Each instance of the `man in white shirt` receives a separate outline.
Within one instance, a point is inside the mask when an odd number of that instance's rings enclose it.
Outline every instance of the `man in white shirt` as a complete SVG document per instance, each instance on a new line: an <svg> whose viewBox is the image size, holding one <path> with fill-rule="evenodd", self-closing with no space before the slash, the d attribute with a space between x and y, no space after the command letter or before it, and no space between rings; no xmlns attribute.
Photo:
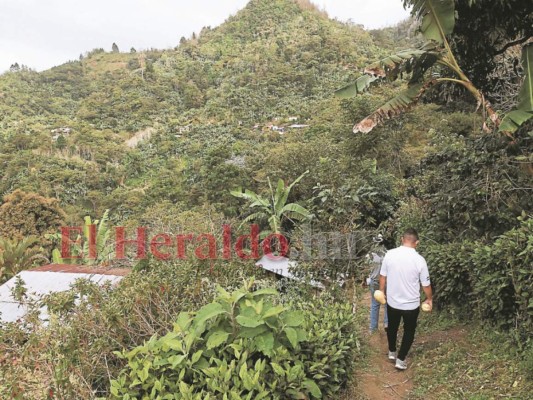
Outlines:
<svg viewBox="0 0 533 400"><path fill-rule="evenodd" d="M425 302L432 306L432 292L427 264L424 258L415 250L419 242L418 233L413 229L407 229L402 236L402 246L387 252L383 260L380 275L380 290L386 294L387 301L388 327L387 335L389 348L389 360L396 360L395 368L404 370L408 367L405 359L413 343L420 309L420 284L427 298ZM396 355L397 334L402 317L404 325L404 331L400 351Z"/></svg>

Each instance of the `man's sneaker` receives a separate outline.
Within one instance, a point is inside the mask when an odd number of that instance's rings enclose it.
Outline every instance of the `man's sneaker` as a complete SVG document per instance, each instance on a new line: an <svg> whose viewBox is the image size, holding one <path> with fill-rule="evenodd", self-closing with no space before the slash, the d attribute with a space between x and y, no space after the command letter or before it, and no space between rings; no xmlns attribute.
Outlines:
<svg viewBox="0 0 533 400"><path fill-rule="evenodd" d="M388 354L388 359L392 361L396 360L396 352L393 352L389 351Z"/></svg>
<svg viewBox="0 0 533 400"><path fill-rule="evenodd" d="M406 361L403 361L397 358L396 361L395 368L399 369L400 370L405 370L407 369L407 365Z"/></svg>

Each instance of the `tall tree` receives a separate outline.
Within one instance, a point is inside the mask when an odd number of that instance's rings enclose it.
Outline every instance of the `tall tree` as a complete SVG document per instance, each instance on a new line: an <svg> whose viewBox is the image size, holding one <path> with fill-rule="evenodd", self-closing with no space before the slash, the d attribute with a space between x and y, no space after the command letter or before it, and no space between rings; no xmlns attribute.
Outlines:
<svg viewBox="0 0 533 400"><path fill-rule="evenodd" d="M455 28L451 36L450 41L455 54L465 72L476 86L488 94L500 79L508 79L508 76L498 76L495 71L501 61L501 57L510 47L527 43L533 36L533 8L530 0L455 0L456 18ZM413 4L414 0L408 0L404 4Z"/></svg>
<svg viewBox="0 0 533 400"><path fill-rule="evenodd" d="M45 235L57 232L58 228L63 225L66 217L65 213L60 207L57 199L43 197L35 193L27 193L20 190L17 190L3 198L4 202L0 207L0 236L9 239L22 239L28 236L35 236L39 238L42 244L47 245L51 244L45 239Z"/></svg>

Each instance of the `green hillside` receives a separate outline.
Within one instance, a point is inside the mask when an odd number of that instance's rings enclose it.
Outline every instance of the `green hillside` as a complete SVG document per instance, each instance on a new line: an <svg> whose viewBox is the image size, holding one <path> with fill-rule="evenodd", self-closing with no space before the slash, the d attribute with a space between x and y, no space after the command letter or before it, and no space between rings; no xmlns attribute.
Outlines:
<svg viewBox="0 0 533 400"><path fill-rule="evenodd" d="M193 390L198 379L195 362L208 363L219 372L231 368L245 394L258 370L267 382L255 383L258 393L277 390L297 398L340 398L366 354L359 346L367 323L358 307L359 285L368 274L365 256L373 246L372 238L380 232L391 249L405 228L415 226L422 237L420 252L427 258L441 316L429 320L436 324L482 321L471 330L493 329L512 350L521 366L512 367L510 358L497 366L514 377L501 392L485 386L484 363L463 397L485 399L501 394L516 399L529 391L524 382L511 387L517 375L525 382L533 364L532 243L533 199L531 189L533 136L531 120L517 129L512 140L498 132L465 89L446 84L429 91L405 113L365 133L352 133L352 126L407 87L411 70L391 70L399 79L383 81L352 99L339 99L333 93L361 76L367 66L395 51L424 43L413 19L381 30L366 31L359 26L334 20L307 0L251 0L246 7L216 28L207 27L176 44L175 49L114 52L95 49L70 62L39 73L20 66L0 76L0 231L0 284L28 267L54 261L52 250L59 247L59 226L81 226L84 216L103 220L98 231L108 245L115 240L109 226L126 226L130 238L138 226L148 227L150 233L214 233L219 240L223 223L232 225L238 233L249 233L245 221L259 223L261 231L280 231L290 239L291 248L300 252L305 245L304 221L320 232L358 235L353 260L329 254L299 263L299 275L326 283L325 294L294 284L279 298L267 290L254 297L253 290L275 284L248 260L158 260L110 259L108 250L101 259L58 260L125 268L132 272L116 290L80 283L70 292L43 300L51 312L50 329L36 321L34 312L22 326L0 326L0 398L32 399L37 398L128 398L128 385L139 386L126 369L142 378L145 374L139 363L168 363L169 392L190 390L177 384L185 375ZM514 108L527 70L521 66L519 48L511 46L503 56L496 54L488 99L500 115ZM187 337L187 355L188 370L165 342L173 329ZM247 320L252 308L276 318L266 334ZM186 399L203 399L207 389L216 391L228 381L210 369L209 383ZM231 339L222 353L233 361L218 360L210 347L203 356L198 349ZM412 397L422 398L433 389L429 378ZM456 381L439 382L439 393L453 392ZM217 331L214 339L205 324L212 310ZM454 50L465 45L464 36L450 39ZM237 289L254 274L260 282ZM17 282L17 297L26 298L22 283ZM188 321L180 312L201 311ZM249 189L243 196L229 193L238 188ZM341 277L346 284L340 291L335 283ZM278 354L271 353L275 343L284 349ZM462 379L463 371L453 370L454 379ZM261 363L262 354L271 357L266 366ZM221 306L232 311L220 316ZM216 282L233 294L215 288ZM133 354L119 353L137 347Z"/></svg>
<svg viewBox="0 0 533 400"><path fill-rule="evenodd" d="M312 7L305 9L291 1L252 1L246 8L216 29L203 29L198 38L187 40L172 51L153 51L125 54L92 51L80 61L71 62L44 72L20 71L3 74L0 81L2 124L2 160L3 168L0 192L7 194L15 187L59 198L65 203L89 211L83 200L99 191L101 206L96 211L120 206L106 201L105 197L115 198L130 187L144 187L149 176L150 198L142 201L153 204L161 197L189 203L187 182L198 181L193 162L213 151L220 153L214 157L242 156L284 140L277 135L261 134L251 128L256 125L264 126L270 123L288 125L288 117L298 116L297 123L308 124L314 115L325 110L337 111L331 104L331 94L341 84L352 78L358 69L380 54L370 35L360 29L330 20ZM124 144L127 139L147 128L155 128L152 148L129 149ZM51 130L67 126L73 132L58 141L53 141ZM20 174L20 165L27 165L30 174ZM313 122L314 131L321 133L326 129ZM182 169L181 174L172 173L176 166ZM180 132L190 129L185 136L176 137ZM239 176L239 170L227 173ZM242 182L235 176L234 184Z"/></svg>

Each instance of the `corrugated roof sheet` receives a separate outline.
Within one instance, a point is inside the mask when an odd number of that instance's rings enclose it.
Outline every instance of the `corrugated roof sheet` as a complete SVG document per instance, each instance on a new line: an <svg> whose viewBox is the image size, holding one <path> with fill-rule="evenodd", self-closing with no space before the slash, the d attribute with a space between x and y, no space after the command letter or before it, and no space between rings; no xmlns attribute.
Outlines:
<svg viewBox="0 0 533 400"><path fill-rule="evenodd" d="M27 307L14 299L12 295L12 290L15 286L17 277L20 277L24 281L28 297L35 299L41 296L56 292L68 291L77 279L86 279L95 283L102 285L107 282L114 284L119 282L127 274L126 270L122 270L120 275L114 275L110 273L114 270L101 270L100 273L92 273L93 270L78 266L72 266L52 265L43 267L33 270L23 271L19 273L0 287L0 320L3 322L15 322L22 318L27 311ZM47 316L45 309L41 309L41 319L46 320ZM78 272L83 270L87 272Z"/></svg>
<svg viewBox="0 0 533 400"><path fill-rule="evenodd" d="M132 270L123 268L122 269L97 266L90 266L67 264L51 264L38 267L31 269L31 271L39 271L71 273L91 274L106 275L121 276L125 276L129 274Z"/></svg>
<svg viewBox="0 0 533 400"><path fill-rule="evenodd" d="M291 270L297 266L297 262L291 261L285 257L278 257L270 255L264 255L261 259L257 261L255 265L275 274L282 277L302 282L302 279L296 277L292 274ZM309 283L312 287L323 288L323 285L319 282L311 280Z"/></svg>

